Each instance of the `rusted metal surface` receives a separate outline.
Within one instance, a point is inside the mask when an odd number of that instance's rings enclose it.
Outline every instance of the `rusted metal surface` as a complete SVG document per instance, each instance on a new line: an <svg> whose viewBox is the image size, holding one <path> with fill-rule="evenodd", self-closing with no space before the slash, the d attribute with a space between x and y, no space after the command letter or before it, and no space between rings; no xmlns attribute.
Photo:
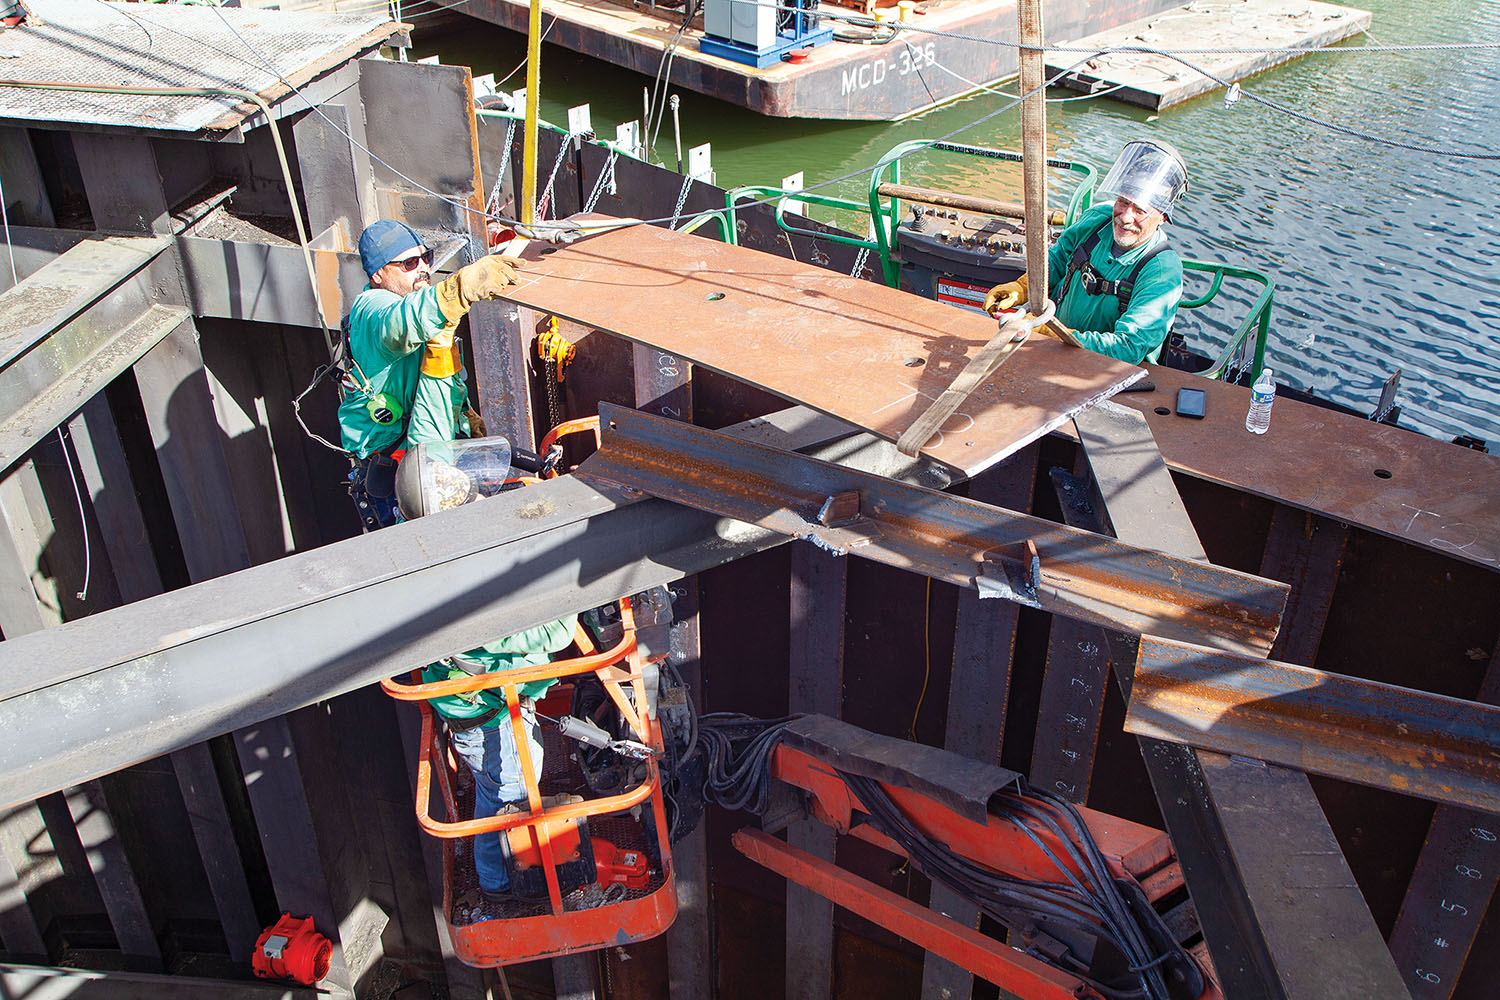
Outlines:
<svg viewBox="0 0 1500 1000"><path fill-rule="evenodd" d="M1429 799L1494 812L1500 811L1500 708L1273 661L1265 661L1153 636L1142 637L1125 729L1132 733L1253 758Z"/></svg>
<svg viewBox="0 0 1500 1000"><path fill-rule="evenodd" d="M1142 736L1139 745L1155 795L1193 897L1218 980L1230 997L1401 997L1405 992L1382 936L1305 773ZM1101 501L1091 513L1066 505L1063 516L1071 523L1103 530L1107 522L1124 539L1206 562L1203 546L1160 458L1144 418L1112 405L1088 410L1077 422ZM1122 659L1123 649L1113 649L1115 675L1127 700L1132 696L1132 659Z"/></svg>
<svg viewBox="0 0 1500 1000"><path fill-rule="evenodd" d="M1500 456L1487 455L1403 430L1289 399L1278 399L1269 432L1258 437L1243 430L1250 391L1162 367L1148 366L1155 392L1123 394L1115 401L1142 411L1154 432L1163 457L1173 469L1301 509L1308 510L1492 569L1500 566ZM1170 405L1179 386L1202 388L1207 394L1207 417L1192 421L1154 411Z"/></svg>
<svg viewBox="0 0 1500 1000"><path fill-rule="evenodd" d="M1500 878L1500 817L1454 806L1441 806L1436 811L1388 943L1414 1000L1444 1000L1453 995ZM1487 704L1500 703L1500 642L1496 643L1477 699Z"/></svg>
<svg viewBox="0 0 1500 1000"><path fill-rule="evenodd" d="M1131 547L1115 540L1035 518L761 446L739 443L728 436L605 404L601 409L605 444L576 474L585 479L612 483L814 542L824 547L919 572L955 585L991 591L1051 612L1122 630L1193 639L1211 633L1228 646L1264 656L1274 640L1286 594L1285 585L1233 571ZM992 568L996 558L1032 544L1039 568L1034 599ZM851 490L860 491L860 520L845 528L823 527L816 516L830 496Z"/></svg>
<svg viewBox="0 0 1500 1000"><path fill-rule="evenodd" d="M512 301L638 342L756 385L896 441L996 333L995 321L889 288L781 258L647 225L596 235L535 260L506 295ZM1141 368L1034 336L1018 350L1002 371L983 382L921 451L970 477L1069 419L1073 414L1143 376Z"/></svg>

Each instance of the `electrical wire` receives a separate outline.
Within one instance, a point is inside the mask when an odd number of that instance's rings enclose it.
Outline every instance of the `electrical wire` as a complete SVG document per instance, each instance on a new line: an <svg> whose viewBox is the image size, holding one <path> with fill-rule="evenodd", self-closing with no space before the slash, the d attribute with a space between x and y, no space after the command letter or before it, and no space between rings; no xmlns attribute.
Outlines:
<svg viewBox="0 0 1500 1000"><path fill-rule="evenodd" d="M683 21L663 52L651 93L650 108L656 119L655 130L653 134L650 118L644 123L649 137L647 155L654 158L656 141L665 118L664 101L658 102L657 88L662 87L660 96L664 99L670 87L670 69L676 50L691 22L695 12L695 0L686 0Z"/></svg>
<svg viewBox="0 0 1500 1000"><path fill-rule="evenodd" d="M931 596L932 577L926 577L926 585L924 597L923 640L924 664L924 675L920 692L916 702L911 723L908 729L908 737L912 742L916 742L916 727L929 682L931 669L930 642Z"/></svg>
<svg viewBox="0 0 1500 1000"><path fill-rule="evenodd" d="M995 796L990 811L1022 831L1057 870L1059 881L1023 880L1000 874L958 854L927 836L911 821L877 781L842 771L838 772L870 817L871 825L901 846L917 869L972 902L993 919L1014 931L1023 942L1038 930L1050 937L1066 932L1108 941L1126 960L1139 988L1103 982L1089 975L1089 966L1075 956L1059 956L1034 946L1023 950L1076 976L1106 996L1120 998L1142 996L1165 999L1168 994L1160 968L1174 953L1160 953L1147 942L1147 935L1130 910L1075 808L1029 790ZM1063 848L1067 861L1057 855L1033 826L1042 826ZM1061 822L1050 811L1063 813Z"/></svg>
<svg viewBox="0 0 1500 1000"><path fill-rule="evenodd" d="M794 715L768 721L737 713L709 713L699 719L700 741L708 758L708 771L703 790L704 798L729 809L746 810L758 815L765 814L769 792L771 754L783 736L787 725L802 716Z"/></svg>

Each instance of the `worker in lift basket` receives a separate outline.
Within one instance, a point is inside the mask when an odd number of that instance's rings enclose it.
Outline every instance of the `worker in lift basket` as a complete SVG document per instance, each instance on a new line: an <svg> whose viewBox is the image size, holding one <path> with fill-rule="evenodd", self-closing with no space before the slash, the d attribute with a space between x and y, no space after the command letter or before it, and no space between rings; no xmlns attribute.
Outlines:
<svg viewBox="0 0 1500 1000"><path fill-rule="evenodd" d="M502 689L492 688L431 699L431 706L445 722L451 748L465 762L475 781L474 819L488 818L513 805L525 809L529 803L520 755ZM394 484L401 511L408 520L462 505L494 493L511 476L509 443L501 436L457 441L414 442L399 463ZM427 665L422 680L428 683L545 664L572 643L578 616L569 615ZM481 893L497 903L514 898L500 832L489 832L473 837L473 855ZM544 752L538 736L535 703L557 679L526 682L517 688L522 719L535 776L539 780Z"/></svg>
<svg viewBox="0 0 1500 1000"><path fill-rule="evenodd" d="M1098 197L1113 200L1093 206L1061 234L1048 255L1049 297L1056 305L1056 320L1069 328L1084 347L1133 364L1156 362L1173 323L1182 294L1183 270L1179 255L1168 249L1162 228L1188 186L1185 164L1172 146L1151 139L1128 142L1098 189ZM992 313L1024 303L1029 293L1024 273L1019 279L995 286L986 296L983 309Z"/></svg>
<svg viewBox="0 0 1500 1000"><path fill-rule="evenodd" d="M370 284L355 298L345 323L350 363L338 412L343 447L355 461L349 487L367 531L401 520L392 489L395 467L391 453L419 441L449 441L469 432L461 354L454 340L454 328L477 300L496 298L504 287L515 283L519 259L488 255L433 285L432 252L414 230L400 221L380 220L364 229L358 247Z"/></svg>

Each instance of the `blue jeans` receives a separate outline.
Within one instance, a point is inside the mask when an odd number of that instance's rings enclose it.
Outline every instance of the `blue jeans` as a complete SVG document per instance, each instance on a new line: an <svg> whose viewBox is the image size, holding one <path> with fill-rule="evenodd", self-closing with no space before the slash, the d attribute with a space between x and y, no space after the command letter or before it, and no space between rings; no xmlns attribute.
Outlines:
<svg viewBox="0 0 1500 1000"><path fill-rule="evenodd" d="M497 719L498 724L450 734L450 745L471 771L475 782L474 819L493 817L507 804L518 803L525 807L527 796L521 769L521 763L508 713L504 711ZM474 836L474 857L480 888L485 891L502 892L510 888L499 831ZM537 734L537 725L534 708L527 699L522 699L521 713L536 774L541 772L543 749Z"/></svg>

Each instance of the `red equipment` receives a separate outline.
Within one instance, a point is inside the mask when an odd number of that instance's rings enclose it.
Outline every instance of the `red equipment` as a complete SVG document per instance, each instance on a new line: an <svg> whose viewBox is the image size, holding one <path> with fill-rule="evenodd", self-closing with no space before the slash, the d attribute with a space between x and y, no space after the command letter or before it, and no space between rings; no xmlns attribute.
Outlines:
<svg viewBox="0 0 1500 1000"><path fill-rule="evenodd" d="M805 792L807 813L841 833L859 838L901 857L906 855L901 846L861 819L870 811L838 771L865 776L900 810L912 827L966 859L1015 879L1059 884L1080 872L1071 860L1063 871L1056 860L1070 857L1053 829L1034 824L1029 836L1024 827L987 814L988 784L975 784L969 768L978 767L942 751L877 736L830 719L810 715L794 725L798 731L773 749L769 775ZM1033 1000L1097 1000L1101 995L1079 978L1026 953L760 831L746 827L732 835L732 844L750 859L995 984L1005 992ZM1138 885L1144 899L1156 901L1183 886L1183 875L1165 833L1080 806L1078 812L1091 833L1112 876ZM1223 1000L1201 944L1188 953L1203 974L1200 1000Z"/></svg>
<svg viewBox="0 0 1500 1000"><path fill-rule="evenodd" d="M644 889L649 881L648 860L642 852L634 850L619 850L613 843L595 838L593 845L598 882L602 885L621 884L630 889Z"/></svg>
<svg viewBox="0 0 1500 1000"><path fill-rule="evenodd" d="M417 702L423 718L419 749L416 812L421 829L444 842L445 912L457 957L470 966L491 967L576 953L650 938L665 932L677 914L676 894L657 759L644 761L644 779L619 793L591 799L541 796L519 707L519 685L535 680L593 673L636 740L661 753L663 746L659 723L647 707L646 658L636 645L635 621L627 598L620 602L624 636L612 649L599 651L581 624L574 639L583 656L539 665L437 682L404 684L387 678L381 686L394 699ZM503 690L527 786L528 808L483 819L464 818L457 792L458 765L449 754L444 730L437 725L427 699L489 688ZM461 919L454 892L455 840L500 831L510 844L511 857L524 863L514 871L545 888L536 905L498 919ZM652 842L660 863L653 870L641 852L635 852L646 878L640 886L626 885L627 897L578 908L564 902L565 887L597 878L596 859L587 858L587 878L568 877L585 862L585 844L604 845L591 832L585 840L583 824L625 823L641 828L629 815L637 808L650 814L649 827L640 833ZM434 799L445 818L433 816Z"/></svg>
<svg viewBox="0 0 1500 1000"><path fill-rule="evenodd" d="M264 930L258 939L251 957L252 971L257 977L271 979L278 978L294 980L305 985L312 985L327 976L330 966L332 947L328 939L316 931L311 917L297 918L284 913L275 924Z"/></svg>

